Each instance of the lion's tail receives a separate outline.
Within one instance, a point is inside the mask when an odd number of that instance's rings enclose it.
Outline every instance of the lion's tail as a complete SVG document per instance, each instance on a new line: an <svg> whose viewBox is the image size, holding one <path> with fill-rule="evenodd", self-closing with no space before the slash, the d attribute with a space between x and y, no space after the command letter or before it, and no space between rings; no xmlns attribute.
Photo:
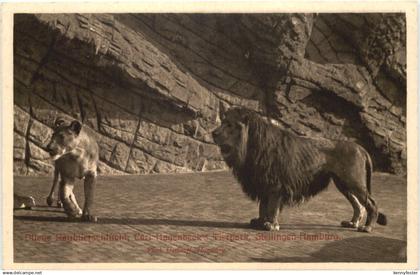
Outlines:
<svg viewBox="0 0 420 275"><path fill-rule="evenodd" d="M366 159L366 183L367 191L368 191L367 195L372 202L372 203L376 205L376 203L370 195L371 195L371 181L373 169L372 161L370 155L366 152L365 151ZM386 225L387 223L387 219L386 215L380 212L378 212L378 214L377 223L381 225Z"/></svg>
<svg viewBox="0 0 420 275"><path fill-rule="evenodd" d="M371 180L373 168L372 161L370 156L365 150L366 161L365 166L366 164L366 185L368 192L369 196L371 193Z"/></svg>
<svg viewBox="0 0 420 275"><path fill-rule="evenodd" d="M377 223L381 225L385 225L383 226L387 225L387 219L386 215L380 212L378 212L378 214Z"/></svg>

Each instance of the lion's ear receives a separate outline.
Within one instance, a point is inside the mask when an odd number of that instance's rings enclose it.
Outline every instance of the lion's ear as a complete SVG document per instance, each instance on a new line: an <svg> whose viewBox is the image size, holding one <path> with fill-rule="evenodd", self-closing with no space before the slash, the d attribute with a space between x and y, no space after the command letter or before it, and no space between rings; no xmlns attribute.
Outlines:
<svg viewBox="0 0 420 275"><path fill-rule="evenodd" d="M76 120L74 120L70 125L70 129L78 135L80 133L82 126L80 122Z"/></svg>
<svg viewBox="0 0 420 275"><path fill-rule="evenodd" d="M240 121L241 121L247 124L249 122L250 118L252 115L252 113L248 110L243 109L242 111L241 109L240 117Z"/></svg>

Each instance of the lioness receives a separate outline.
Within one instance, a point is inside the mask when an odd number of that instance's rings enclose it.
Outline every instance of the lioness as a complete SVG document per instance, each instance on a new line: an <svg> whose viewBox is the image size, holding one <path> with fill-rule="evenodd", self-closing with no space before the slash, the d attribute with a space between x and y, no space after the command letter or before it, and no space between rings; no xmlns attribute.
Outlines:
<svg viewBox="0 0 420 275"><path fill-rule="evenodd" d="M386 216L378 211L377 205L371 194L371 185L372 165L371 158L364 148L354 142L307 138L298 136L273 125L255 112L241 108L231 108L225 114L221 126L213 131L213 139L219 146L223 157L240 183L245 193L255 200L259 200L259 217L251 220L251 226L268 230L280 230L277 218L284 205L294 205L314 196L327 187L332 180L338 189L347 199L351 204L354 210L352 220L340 223L344 227L358 228L359 231L371 232L374 223L387 224ZM367 218L364 227L360 224L366 208Z"/></svg>
<svg viewBox="0 0 420 275"><path fill-rule="evenodd" d="M88 132L83 129L81 123L75 120L67 125L63 119L59 118L55 123L54 132L48 145L47 150L55 162L54 182L47 203L50 203L54 190L59 178L60 178L59 187L59 198L67 215L71 218L79 217L81 214L81 220L96 222L98 218L92 214L92 208L94 197L94 191L96 183L97 171L97 165L99 157L99 151L98 144ZM82 211L77 203L73 190L76 178L80 179L84 178L84 183L85 203Z"/></svg>

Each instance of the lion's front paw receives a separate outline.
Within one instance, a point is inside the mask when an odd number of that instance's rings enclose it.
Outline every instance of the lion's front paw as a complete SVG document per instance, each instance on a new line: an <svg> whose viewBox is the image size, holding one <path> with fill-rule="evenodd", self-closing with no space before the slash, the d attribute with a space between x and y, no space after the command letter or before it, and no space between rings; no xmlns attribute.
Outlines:
<svg viewBox="0 0 420 275"><path fill-rule="evenodd" d="M278 223L264 222L264 226L263 224L265 230L270 231L277 231L281 228L280 227Z"/></svg>
<svg viewBox="0 0 420 275"><path fill-rule="evenodd" d="M81 218L82 222L92 222L96 223L98 220L97 216L87 214L83 214Z"/></svg>
<svg viewBox="0 0 420 275"><path fill-rule="evenodd" d="M371 233L372 231L372 227L370 226L360 226L362 227L358 227L358 232L360 232Z"/></svg>
<svg viewBox="0 0 420 275"><path fill-rule="evenodd" d="M250 224L251 228L258 229L264 229L264 221L260 218L253 218L252 220L251 218Z"/></svg>
<svg viewBox="0 0 420 275"><path fill-rule="evenodd" d="M356 228L358 227L358 223L355 223L351 221L342 221L341 224L342 227L349 228Z"/></svg>
<svg viewBox="0 0 420 275"><path fill-rule="evenodd" d="M59 200L58 199L56 206L59 208L63 208L63 203Z"/></svg>
<svg viewBox="0 0 420 275"><path fill-rule="evenodd" d="M67 221L72 222L76 222L80 221L81 216L80 212L75 209L72 211L66 211L67 217Z"/></svg>
<svg viewBox="0 0 420 275"><path fill-rule="evenodd" d="M67 209L65 212L70 219L73 219L80 218L80 217L82 213L77 209Z"/></svg>
<svg viewBox="0 0 420 275"><path fill-rule="evenodd" d="M49 196L48 196L46 200L48 206L52 206L54 199L53 201L53 197Z"/></svg>
<svg viewBox="0 0 420 275"><path fill-rule="evenodd" d="M67 217L74 218L80 218L82 215L82 210L79 208L76 208L66 211L66 214L69 216Z"/></svg>
<svg viewBox="0 0 420 275"><path fill-rule="evenodd" d="M66 214L70 217L80 217L80 216L82 213L82 211L78 205L76 205L68 198L64 198L66 199L62 200L63 206L63 208Z"/></svg>
<svg viewBox="0 0 420 275"><path fill-rule="evenodd" d="M66 213L68 217L68 218L73 219L77 219L81 217L81 215L80 211L76 210L72 210L74 211L69 211L67 212L66 210Z"/></svg>

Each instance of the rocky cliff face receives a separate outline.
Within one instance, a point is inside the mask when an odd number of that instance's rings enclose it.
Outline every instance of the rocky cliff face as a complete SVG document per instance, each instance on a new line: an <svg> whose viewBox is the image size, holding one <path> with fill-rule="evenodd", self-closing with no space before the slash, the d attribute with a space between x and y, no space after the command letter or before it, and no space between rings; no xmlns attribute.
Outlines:
<svg viewBox="0 0 420 275"><path fill-rule="evenodd" d="M45 149L57 115L78 119L94 131L100 146L100 172L106 174L139 174L213 170L227 168L209 134L219 124L219 113L228 106L239 105L256 110L277 120L280 126L301 135L354 140L366 147L373 157L375 169L404 174L406 165L406 46L405 18L402 14L143 14L37 14L15 16L14 39L14 146L15 174L25 175L52 173L52 166Z"/></svg>

